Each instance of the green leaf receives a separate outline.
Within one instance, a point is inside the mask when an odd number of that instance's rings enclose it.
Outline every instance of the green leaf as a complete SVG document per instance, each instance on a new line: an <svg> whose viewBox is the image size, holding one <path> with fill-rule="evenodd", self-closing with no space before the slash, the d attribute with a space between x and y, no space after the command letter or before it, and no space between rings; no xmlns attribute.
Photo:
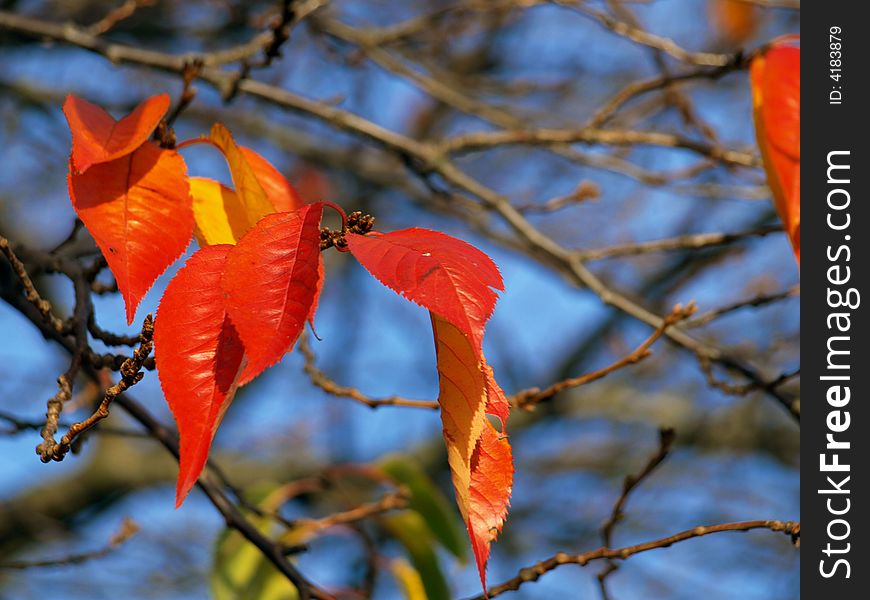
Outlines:
<svg viewBox="0 0 870 600"><path fill-rule="evenodd" d="M453 506L416 462L409 458L401 455L390 455L379 461L380 468L395 482L408 488L411 494L408 507L420 514L434 537L450 552L464 563L467 555L467 547L461 526L461 521Z"/></svg>
<svg viewBox="0 0 870 600"><path fill-rule="evenodd" d="M298 600L299 594L295 586L263 556L259 549L234 530L226 529L218 538L215 549L215 556L210 578L211 582L212 596L213 600ZM268 510L274 510L272 492L277 488L272 483L251 493L256 498L262 498L261 506ZM269 536L272 523L269 519L248 513L246 517L264 534ZM280 489L275 493L280 497Z"/></svg>
<svg viewBox="0 0 870 600"><path fill-rule="evenodd" d="M403 593L405 600L428 600L425 590L424 585L419 573L404 559L398 558L391 561L390 565L392 573Z"/></svg>
<svg viewBox="0 0 870 600"><path fill-rule="evenodd" d="M431 531L424 520L418 512L411 510L407 510L383 517L382 523L386 530L404 546L413 565L422 580L428 600L449 600L450 596L448 587L434 550L435 543Z"/></svg>

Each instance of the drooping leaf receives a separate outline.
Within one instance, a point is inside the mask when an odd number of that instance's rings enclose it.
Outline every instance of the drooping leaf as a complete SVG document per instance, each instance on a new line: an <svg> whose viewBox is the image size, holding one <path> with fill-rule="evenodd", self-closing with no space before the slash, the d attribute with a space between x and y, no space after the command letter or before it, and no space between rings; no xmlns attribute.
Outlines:
<svg viewBox="0 0 870 600"><path fill-rule="evenodd" d="M63 106L63 111L69 124L72 135L72 162L75 170L83 174L93 165L111 161L130 154L147 141L169 108L170 100L168 94L160 94L147 99L141 103L128 115L117 121L101 107L73 95L67 96Z"/></svg>
<svg viewBox="0 0 870 600"><path fill-rule="evenodd" d="M302 330L306 321L313 313L313 306L321 285L320 250L320 222L322 214L322 204L304 205L299 211L271 214L263 219L239 241L230 254L222 282L230 317L244 343L249 362L240 379L241 386L248 383L262 371L280 360L285 353L291 349Z"/></svg>
<svg viewBox="0 0 870 600"><path fill-rule="evenodd" d="M799 265L800 261L800 48L787 39L772 44L767 51L753 59L750 70L756 132L770 188L773 194L775 207L784 225Z"/></svg>
<svg viewBox="0 0 870 600"><path fill-rule="evenodd" d="M212 127L209 138L223 153L227 161L235 190L247 219L246 231L255 225L260 219L276 211L258 178L247 157L250 153L246 154L236 143L231 134L221 123L215 123Z"/></svg>
<svg viewBox="0 0 870 600"><path fill-rule="evenodd" d="M413 228L384 234L368 235L348 234L347 238L349 249L363 266L382 283L408 299L443 317L455 325L474 342L477 349L481 347L485 323L491 315L497 299L496 290L503 290L503 283L497 267L484 253L467 243L439 232L417 228Z"/></svg>
<svg viewBox="0 0 870 600"><path fill-rule="evenodd" d="M489 556L491 543L496 540L501 531L508 512L509 502L512 490L513 474L512 452L506 433L499 433L488 419L472 456L467 525L483 588L486 591L486 578L485 569Z"/></svg>
<svg viewBox="0 0 870 600"><path fill-rule="evenodd" d="M240 374L245 364L244 349L240 338L228 316L221 281L232 245L214 245L198 250L169 283L158 309L154 335L156 364L163 393L174 415L180 435L179 473L176 491L176 506L182 503L204 468L215 432L236 391Z"/></svg>
<svg viewBox="0 0 870 600"><path fill-rule="evenodd" d="M93 236L114 275L125 302L128 323L132 323L137 306L160 274L183 253L191 238L194 225L185 162L175 151L162 149L150 142L146 142L133 152L115 160L94 165L84 173L77 173L71 163L68 181L70 198L79 217Z"/></svg>
<svg viewBox="0 0 870 600"><path fill-rule="evenodd" d="M428 600L424 585L420 575L407 561L398 558L390 561L390 569L400 588L405 600Z"/></svg>
<svg viewBox="0 0 870 600"><path fill-rule="evenodd" d="M457 524L457 515L440 491L417 463L407 456L395 454L386 457L379 461L379 466L394 482L407 488L410 493L408 508L419 513L435 538L458 559L465 560L467 547L461 536L461 531Z"/></svg>
<svg viewBox="0 0 870 600"><path fill-rule="evenodd" d="M289 182L274 166L258 153L248 147L240 146L240 150L247 161L273 208L273 212L287 212L298 210L303 204L295 189Z"/></svg>
<svg viewBox="0 0 870 600"><path fill-rule="evenodd" d="M200 247L217 244L235 244L249 228L248 218L235 192L226 186L212 179L200 177L194 177L189 179L195 225L194 234Z"/></svg>
<svg viewBox="0 0 870 600"><path fill-rule="evenodd" d="M507 414L507 401L482 355L455 325L433 314L432 318L439 377L439 398L443 430L457 503L468 531L483 588L486 589L485 571L491 544L500 532L507 513L512 487L513 468L510 448L504 428ZM502 425L502 433L498 432L486 417L487 412L498 417Z"/></svg>
<svg viewBox="0 0 870 600"><path fill-rule="evenodd" d="M383 517L381 522L387 531L403 545L410 559L422 581L428 600L449 600L450 596L449 589L439 564L435 549L435 542L423 518L415 511L406 510L392 514Z"/></svg>
<svg viewBox="0 0 870 600"><path fill-rule="evenodd" d="M505 428L509 405L483 355L482 342L486 322L492 313L497 298L496 291L504 288L496 265L484 254L472 246L443 234L423 229L409 229L386 234L346 235L349 249L374 277L401 295L429 309L432 319L439 373L439 398L444 436L457 503L467 528L484 591L486 587L485 570L491 543L500 532L506 514L512 487L513 466ZM501 425L501 434L488 420L487 413L497 418Z"/></svg>

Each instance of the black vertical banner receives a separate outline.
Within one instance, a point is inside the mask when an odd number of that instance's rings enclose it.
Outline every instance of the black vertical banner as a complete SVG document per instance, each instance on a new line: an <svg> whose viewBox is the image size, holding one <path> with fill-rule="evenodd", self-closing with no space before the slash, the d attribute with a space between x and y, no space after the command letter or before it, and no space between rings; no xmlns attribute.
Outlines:
<svg viewBox="0 0 870 600"><path fill-rule="evenodd" d="M813 0L802 2L801 61L801 141L802 251L801 284L802 381L801 588L805 598L857 599L870 597L870 532L867 527L870 510L870 362L863 350L870 342L866 302L870 303L870 251L867 240L870 235L870 138L870 100L865 62L870 56L870 29L864 16L867 3L850 0Z"/></svg>

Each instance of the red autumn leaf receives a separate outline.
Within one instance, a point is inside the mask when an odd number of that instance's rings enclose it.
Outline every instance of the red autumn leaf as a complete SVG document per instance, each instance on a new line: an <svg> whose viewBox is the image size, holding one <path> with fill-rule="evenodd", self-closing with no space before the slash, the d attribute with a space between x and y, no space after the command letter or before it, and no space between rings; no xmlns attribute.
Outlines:
<svg viewBox="0 0 870 600"><path fill-rule="evenodd" d="M472 459L468 514L466 522L483 589L486 592L486 566L490 552L490 546L501 532L505 520L507 516L513 481L513 470L512 451L506 435L498 432L490 422L486 421Z"/></svg>
<svg viewBox="0 0 870 600"><path fill-rule="evenodd" d="M132 321L140 301L160 274L183 253L191 238L193 230L193 218L185 164L181 156L174 151L162 149L147 141L133 152L112 161L95 165L84 173L76 172L71 162L68 184L71 201L79 217L93 236L114 275L125 302L128 325Z"/></svg>
<svg viewBox="0 0 870 600"><path fill-rule="evenodd" d="M371 274L399 294L429 309L432 319L439 375L439 398L444 436L457 503L467 527L482 585L486 591L485 571L491 543L501 530L507 511L512 487L513 465L505 428L510 406L482 353L483 328L492 313L497 297L495 290L503 290L502 279L495 264L485 254L466 243L441 233L422 229L409 229L386 234L346 235L349 249ZM502 425L500 434L488 419L487 414L497 417Z"/></svg>
<svg viewBox="0 0 870 600"><path fill-rule="evenodd" d="M273 207L275 212L288 212L298 210L303 204L296 191L286 178L269 162L263 157L252 149L242 146L238 146Z"/></svg>
<svg viewBox="0 0 870 600"><path fill-rule="evenodd" d="M750 70L756 132L769 184L773 194L775 207L785 227L799 266L800 262L800 48L787 38L773 43L767 51L753 59Z"/></svg>
<svg viewBox="0 0 870 600"><path fill-rule="evenodd" d="M272 214L264 218L240 240L230 253L222 283L227 299L228 312L246 348L248 364L240 378L240 385L248 383L262 371L280 360L285 353L291 349L308 319L312 317L322 280L322 270L320 260L320 222L322 214L322 203L303 206L299 211Z"/></svg>
<svg viewBox="0 0 870 600"><path fill-rule="evenodd" d="M221 282L229 254L234 247L230 245L214 245L198 250L169 283L159 306L154 333L156 363L163 392L176 420L180 435L180 455L175 506L180 506L197 480L206 463L210 447L219 424L237 389L239 376L245 363L243 344L227 314Z"/></svg>
<svg viewBox="0 0 870 600"><path fill-rule="evenodd" d="M128 115L117 121L102 108L73 95L67 96L63 107L72 135L72 162L76 170L83 174L93 165L111 161L131 153L147 141L169 108L170 100L168 94L160 94L147 99L141 103Z"/></svg>
<svg viewBox="0 0 870 600"><path fill-rule="evenodd" d="M481 353L461 330L442 318L432 314L439 378L439 399L445 442L458 506L466 524L483 588L487 590L485 571L491 544L500 532L506 515L512 488L513 467L510 446L508 442L505 427L509 404ZM501 420L502 434L498 432L485 416L488 412Z"/></svg>
<svg viewBox="0 0 870 600"><path fill-rule="evenodd" d="M350 250L361 264L379 281L403 296L451 322L472 340L479 350L482 342L484 326L494 310L497 296L494 290L503 290L503 282L497 267L488 256L470 244L439 232L417 228L412 228L384 234L366 235L350 234L346 236Z"/></svg>

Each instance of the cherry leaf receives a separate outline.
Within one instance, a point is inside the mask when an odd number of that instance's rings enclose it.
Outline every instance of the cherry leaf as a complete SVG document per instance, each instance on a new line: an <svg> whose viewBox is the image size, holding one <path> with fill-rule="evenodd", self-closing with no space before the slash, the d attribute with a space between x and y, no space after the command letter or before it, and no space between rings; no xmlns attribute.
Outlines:
<svg viewBox="0 0 870 600"><path fill-rule="evenodd" d="M200 247L216 244L235 244L249 228L248 216L244 211L236 193L226 186L212 179L200 177L194 177L189 179L195 225L194 234Z"/></svg>
<svg viewBox="0 0 870 600"><path fill-rule="evenodd" d="M513 469L511 451L504 428L509 404L482 355L463 332L447 320L433 314L432 319L439 377L439 394L443 431L457 503L468 531L484 592L486 588L485 571L491 544L501 530L506 517L512 488ZM502 423L502 433L498 432L486 417L487 413L496 415Z"/></svg>
<svg viewBox="0 0 870 600"><path fill-rule="evenodd" d="M76 170L83 174L93 165L108 162L132 153L147 141L169 108L171 98L166 94L160 94L147 99L140 104L128 115L118 121L100 107L73 95L67 96L63 106L63 111L67 119L72 135L72 162Z"/></svg>
<svg viewBox="0 0 870 600"><path fill-rule="evenodd" d="M785 39L774 43L770 49L753 59L750 70L756 132L770 188L773 194L775 207L784 225L799 265L800 261L800 48Z"/></svg>
<svg viewBox="0 0 870 600"><path fill-rule="evenodd" d="M497 298L496 290L503 290L503 282L497 267L484 253L467 243L442 233L420 228L412 228L384 234L366 235L350 234L346 236L349 249L361 264L379 281L403 296L451 322L473 341L478 351L481 347L485 323L492 314Z"/></svg>
<svg viewBox="0 0 870 600"><path fill-rule="evenodd" d="M193 230L193 218L185 162L175 151L161 149L148 141L133 152L112 161L96 164L85 173L76 173L71 161L68 182L71 201L79 217L93 236L114 275L125 302L128 325L132 322L141 299L164 270L181 255L189 243Z"/></svg>
<svg viewBox="0 0 870 600"><path fill-rule="evenodd" d="M245 231L256 224L260 219L276 211L259 180L255 171L249 162L246 153L237 145L230 132L221 123L215 123L212 127L209 138L223 153L227 161L238 198L243 208L243 212L247 215L248 226Z"/></svg>
<svg viewBox="0 0 870 600"><path fill-rule="evenodd" d="M322 270L320 260L320 223L323 207L320 203L303 206L299 211L272 214L264 218L238 242L230 254L222 283L227 299L228 312L244 343L249 361L240 379L241 386L248 383L262 371L280 360L285 353L291 349L301 332L307 319L312 317L322 280Z"/></svg>
<svg viewBox="0 0 870 600"><path fill-rule="evenodd" d="M266 195L275 212L287 212L298 210L303 204L295 189L289 182L269 161L253 150L247 147L239 146L240 150Z"/></svg>
<svg viewBox="0 0 870 600"><path fill-rule="evenodd" d="M227 314L221 281L232 245L215 245L198 250L169 283L158 309L154 335L156 364L162 389L177 424L180 436L180 456L175 505L180 506L197 480L205 465L214 435L235 393L245 361L243 344Z"/></svg>

